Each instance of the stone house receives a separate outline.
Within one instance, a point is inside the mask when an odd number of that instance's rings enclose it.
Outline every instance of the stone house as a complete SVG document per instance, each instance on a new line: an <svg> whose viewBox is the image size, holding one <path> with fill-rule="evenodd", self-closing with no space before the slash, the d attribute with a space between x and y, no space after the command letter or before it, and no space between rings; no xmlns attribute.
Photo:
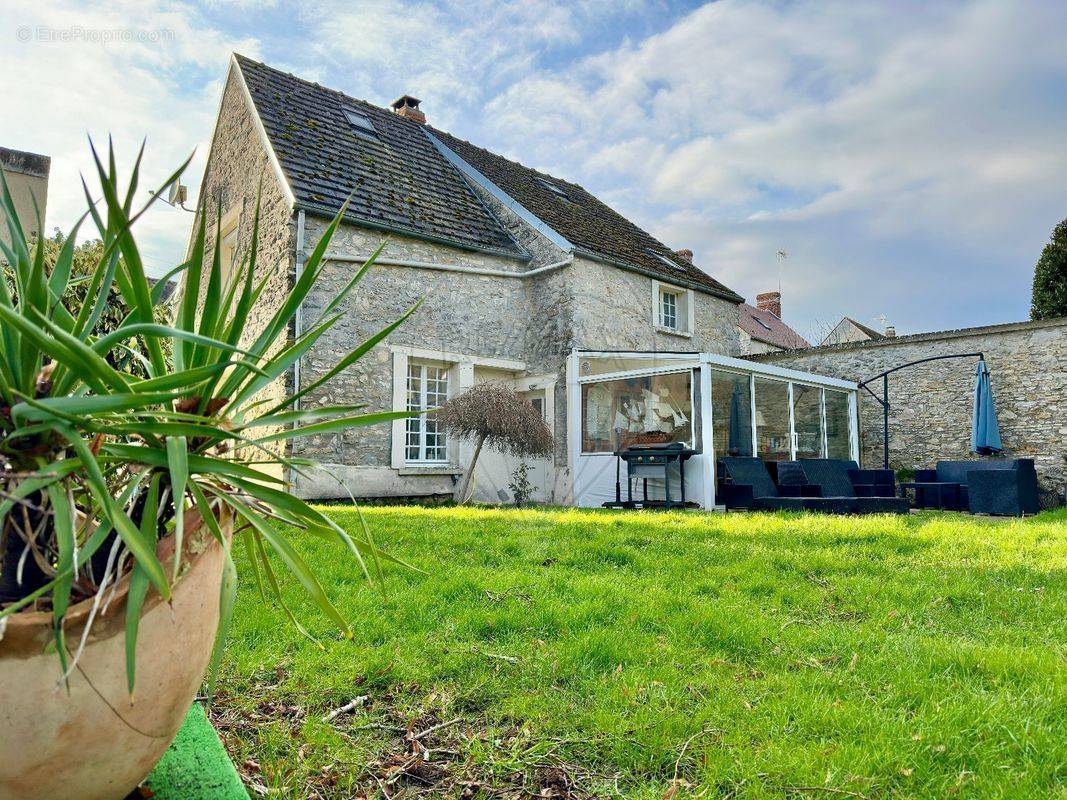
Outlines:
<svg viewBox="0 0 1067 800"><path fill-rule="evenodd" d="M756 307L744 302L739 307L739 317L738 321L740 345L742 354L747 356L763 353L807 348L811 347L810 343L782 320L781 292L777 291L758 294L756 298Z"/></svg>
<svg viewBox="0 0 1067 800"><path fill-rule="evenodd" d="M307 385L338 361L341 355L423 300L419 311L357 364L302 400L301 404L362 402L370 409L428 409L479 381L506 381L541 409L557 440L555 458L532 466L537 499L565 503L572 494L577 407L569 396L567 371L579 351L648 354L741 355L738 310L743 299L704 271L575 184L521 165L429 125L415 98L404 96L389 111L235 54L230 65L199 197L199 214L221 215L220 242L210 231L208 248L221 247L224 264L240 258L248 243L257 195L261 197L259 263L270 283L257 312L266 315L300 269L331 218L351 194L348 212L327 253L331 265L301 310L295 325L302 331L366 258L384 241L383 255L348 301L343 320L298 363L287 378L290 389ZM448 439L430 416L298 441L293 454L315 459L325 467L311 477L293 476L294 491L306 497L451 495L469 457L469 449ZM478 499L504 500L512 465L485 455L476 486ZM695 391L688 376L675 394ZM653 386L657 402L672 390ZM697 416L678 412L675 420Z"/></svg>

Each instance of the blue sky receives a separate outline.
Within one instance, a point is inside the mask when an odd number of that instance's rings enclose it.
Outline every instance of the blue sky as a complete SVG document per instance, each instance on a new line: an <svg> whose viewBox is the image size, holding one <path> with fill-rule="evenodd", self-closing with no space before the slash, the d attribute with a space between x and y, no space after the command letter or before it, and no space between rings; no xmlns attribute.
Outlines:
<svg viewBox="0 0 1067 800"><path fill-rule="evenodd" d="M784 317L806 336L816 338L845 313L874 327L884 318L902 333L1025 319L1033 265L1053 225L1067 215L1067 5L1059 2L749 2L687 3L530 0L520 4L473 0L453 4L391 0L294 4L272 0L84 3L7 0L0 26L0 70L6 86L0 145L50 154L53 168L47 225L67 228L81 209L78 173L87 169L86 133L102 140L110 131L128 158L147 135L149 177L159 178L195 148L197 155L186 179L196 195L230 53L234 50L382 105L405 91L420 97L431 123L547 172L581 183L673 247L694 249L698 265L747 297L782 285ZM182 257L190 216L162 207L144 218L141 233L150 266L159 272Z"/></svg>

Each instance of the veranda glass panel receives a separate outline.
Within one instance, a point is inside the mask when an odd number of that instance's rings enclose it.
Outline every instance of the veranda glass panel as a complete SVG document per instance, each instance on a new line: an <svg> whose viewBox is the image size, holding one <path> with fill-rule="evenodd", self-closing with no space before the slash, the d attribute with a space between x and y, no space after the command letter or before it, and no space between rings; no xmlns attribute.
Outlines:
<svg viewBox="0 0 1067 800"><path fill-rule="evenodd" d="M796 436L796 458L801 459L822 457L823 446L821 400L821 388L793 383L793 401L794 429Z"/></svg>
<svg viewBox="0 0 1067 800"><path fill-rule="evenodd" d="M665 444L673 442L683 442L692 446L693 436L693 413L691 395L691 372L646 376L582 384L582 451L586 453L609 452L639 444Z"/></svg>
<svg viewBox="0 0 1067 800"><path fill-rule="evenodd" d="M751 408L749 375L713 370L711 374L714 449L716 456L752 456Z"/></svg>
<svg viewBox="0 0 1067 800"><path fill-rule="evenodd" d="M785 382L765 379L757 377L755 381L756 424L757 436L757 456L765 460L789 460L791 456L789 423L788 386Z"/></svg>
<svg viewBox="0 0 1067 800"><path fill-rule="evenodd" d="M839 459L851 459L849 428L850 424L849 403L848 393L825 389L825 400L827 457Z"/></svg>

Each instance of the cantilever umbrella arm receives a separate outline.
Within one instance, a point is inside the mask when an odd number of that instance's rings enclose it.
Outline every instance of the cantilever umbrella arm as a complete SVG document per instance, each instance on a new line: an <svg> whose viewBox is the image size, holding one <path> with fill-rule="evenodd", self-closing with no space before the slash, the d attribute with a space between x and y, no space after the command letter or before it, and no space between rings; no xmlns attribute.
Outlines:
<svg viewBox="0 0 1067 800"><path fill-rule="evenodd" d="M888 397L889 387L889 375L906 368L929 362L949 359L968 358L977 358L984 361L984 355L981 351L972 353L952 354L928 357L896 366L859 383L858 387L866 390L880 405L883 411L883 465L884 469L889 469L889 421L890 405ZM870 384L880 379L882 380L882 396L880 397L870 388Z"/></svg>

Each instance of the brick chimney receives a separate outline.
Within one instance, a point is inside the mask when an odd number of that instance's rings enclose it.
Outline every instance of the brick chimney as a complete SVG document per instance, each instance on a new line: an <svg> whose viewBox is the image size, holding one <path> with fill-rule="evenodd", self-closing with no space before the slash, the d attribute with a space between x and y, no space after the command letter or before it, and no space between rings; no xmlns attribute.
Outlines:
<svg viewBox="0 0 1067 800"><path fill-rule="evenodd" d="M759 310L768 311L780 319L782 315L781 302L781 293L776 291L756 294L756 305Z"/></svg>
<svg viewBox="0 0 1067 800"><path fill-rule="evenodd" d="M390 104L396 114L410 119L421 124L426 124L426 115L419 109L420 100L409 95L404 94Z"/></svg>
<svg viewBox="0 0 1067 800"><path fill-rule="evenodd" d="M685 261L691 263L694 255L692 250L688 249L682 249L675 251L675 254Z"/></svg>
<svg viewBox="0 0 1067 800"><path fill-rule="evenodd" d="M895 326L887 326L885 330L885 336L888 338L895 338L896 336Z"/></svg>

